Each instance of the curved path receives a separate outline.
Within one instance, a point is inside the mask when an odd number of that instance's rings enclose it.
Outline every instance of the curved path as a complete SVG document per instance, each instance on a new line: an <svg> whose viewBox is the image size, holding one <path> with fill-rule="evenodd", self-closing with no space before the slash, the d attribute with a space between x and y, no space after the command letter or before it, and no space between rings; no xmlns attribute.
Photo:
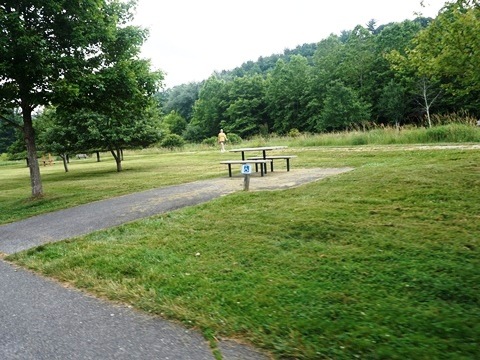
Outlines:
<svg viewBox="0 0 480 360"><path fill-rule="evenodd" d="M0 359L7 360L20 359L24 360L63 359L187 359L198 360L215 358L201 334L165 320L149 316L127 307L111 304L95 298L77 290L66 288L57 283L0 260ZM47 243L74 237L187 206L195 205L243 189L243 176L202 181L150 190L79 206L38 216L14 223L0 226L0 253L10 254ZM252 176L249 191L285 189L351 170L351 168L337 169L293 169L289 172L277 172L261 177ZM224 360L269 359L264 355L248 346L229 341L219 341L219 348Z"/></svg>

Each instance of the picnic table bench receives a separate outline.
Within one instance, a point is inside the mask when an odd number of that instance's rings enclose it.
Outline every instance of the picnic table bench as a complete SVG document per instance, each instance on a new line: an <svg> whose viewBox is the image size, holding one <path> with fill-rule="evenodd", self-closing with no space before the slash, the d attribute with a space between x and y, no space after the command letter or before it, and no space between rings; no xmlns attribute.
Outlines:
<svg viewBox="0 0 480 360"><path fill-rule="evenodd" d="M265 158L266 159L268 159L272 160L270 164L271 166L271 172L273 172L273 160L278 159L282 159L286 160L287 171L290 171L290 159L296 158L298 156L292 155L277 155L273 156L267 155ZM250 157L246 160L252 160L265 159L263 158L265 157ZM258 164L256 164L256 171L258 171L257 166L258 168Z"/></svg>
<svg viewBox="0 0 480 360"><path fill-rule="evenodd" d="M256 170L258 173L258 164L261 164L260 169L261 167L261 176L264 176L264 166L262 166L268 164L266 163L271 163L274 161L271 159L267 159L259 158L261 159L253 160L228 160L220 161L221 164L226 164L228 165L229 177L232 177L232 172L231 165L234 164L246 164L253 163L257 166Z"/></svg>

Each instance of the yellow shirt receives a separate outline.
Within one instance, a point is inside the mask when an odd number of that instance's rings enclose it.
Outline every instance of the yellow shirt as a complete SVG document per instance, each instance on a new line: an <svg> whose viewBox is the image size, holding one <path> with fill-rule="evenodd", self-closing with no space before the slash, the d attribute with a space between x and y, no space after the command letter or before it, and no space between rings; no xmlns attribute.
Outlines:
<svg viewBox="0 0 480 360"><path fill-rule="evenodd" d="M218 136L218 142L224 142L228 139L227 138L226 134L222 132L223 133L219 133Z"/></svg>

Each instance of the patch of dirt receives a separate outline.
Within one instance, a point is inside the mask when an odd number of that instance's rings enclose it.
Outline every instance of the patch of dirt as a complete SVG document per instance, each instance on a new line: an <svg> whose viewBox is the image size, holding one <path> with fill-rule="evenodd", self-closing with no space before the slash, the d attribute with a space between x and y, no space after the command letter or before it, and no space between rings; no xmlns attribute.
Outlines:
<svg viewBox="0 0 480 360"><path fill-rule="evenodd" d="M331 176L354 170L351 168L314 168L312 169L292 169L289 171L283 171L267 172L263 177L258 173L251 174L250 177L249 191L255 191L274 190L285 189L295 187ZM229 177L221 179L225 186L233 186L233 190L244 190L244 175L239 174L229 178Z"/></svg>

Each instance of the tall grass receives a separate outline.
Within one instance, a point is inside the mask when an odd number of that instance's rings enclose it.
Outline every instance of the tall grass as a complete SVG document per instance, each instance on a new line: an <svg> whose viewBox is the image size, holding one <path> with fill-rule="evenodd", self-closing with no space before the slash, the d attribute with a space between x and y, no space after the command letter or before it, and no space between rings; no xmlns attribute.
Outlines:
<svg viewBox="0 0 480 360"><path fill-rule="evenodd" d="M292 146L302 147L313 146L344 146L367 145L392 145L396 144L401 145L411 144L460 143L471 143L480 142L480 128L470 124L454 123L435 126L431 128L419 127L403 127L399 128L389 127L380 127L367 131L356 130L333 133L319 134L300 134L294 137L277 137L273 136L268 139L269 142L277 141ZM267 139L256 138L251 141L252 145L259 146L265 143Z"/></svg>

